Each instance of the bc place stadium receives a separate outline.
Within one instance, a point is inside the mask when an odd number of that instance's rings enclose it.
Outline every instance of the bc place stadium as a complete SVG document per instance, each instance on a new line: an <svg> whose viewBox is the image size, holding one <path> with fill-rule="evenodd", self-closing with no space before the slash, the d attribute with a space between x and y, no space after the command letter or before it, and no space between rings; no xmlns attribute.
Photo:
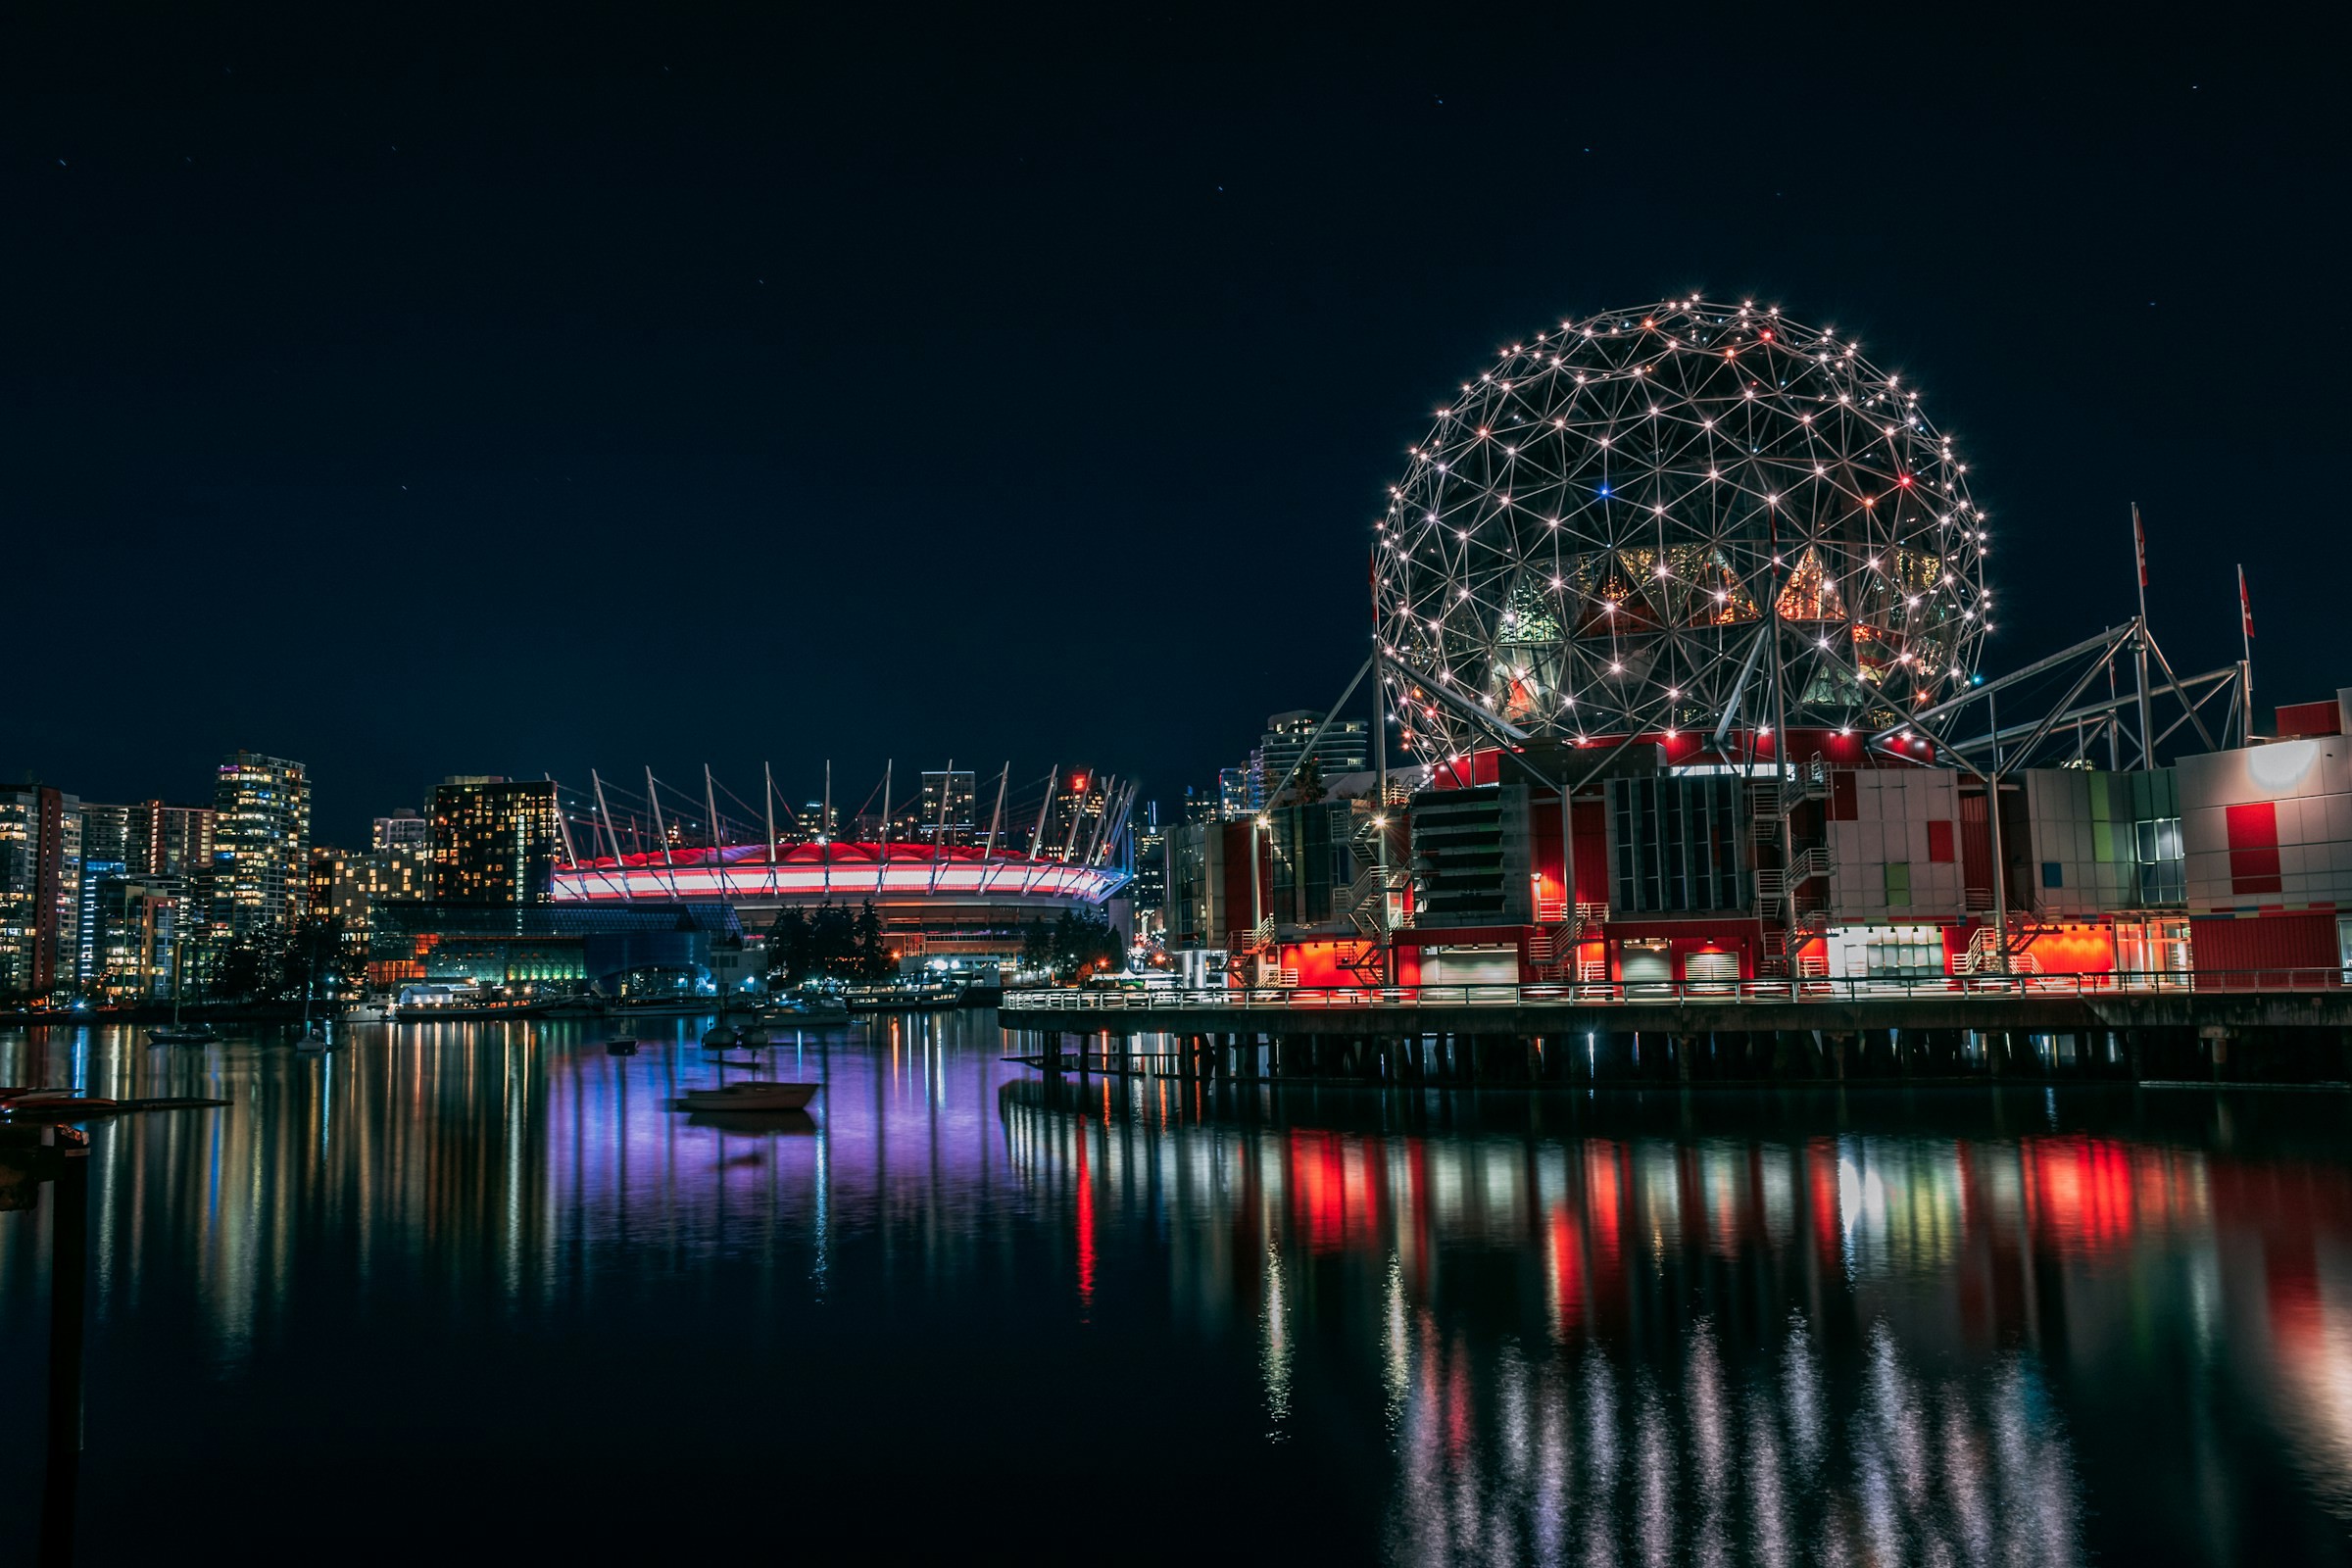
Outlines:
<svg viewBox="0 0 2352 1568"><path fill-rule="evenodd" d="M896 968L994 986L1037 928L1075 914L1133 935L1126 894L1134 875L1134 783L1090 770L1054 768L1022 784L1006 768L987 777L951 765L907 778L892 765L858 804L836 804L831 787L796 808L763 775L758 802L747 802L707 769L682 789L645 769L629 789L594 771L585 786L482 776L447 779L431 797L427 900L375 903L368 943L370 983L405 991L463 986L561 992L584 985L614 999L756 989L767 966L760 939L785 910L872 906Z"/></svg>
<svg viewBox="0 0 2352 1568"><path fill-rule="evenodd" d="M787 907L872 904L881 918L886 943L907 968L932 959L976 966L1018 957L1025 926L1074 910L1102 911L1133 878L1128 822L1137 796L1134 783L1057 766L1016 797L1008 765L991 780L952 763L920 774L909 791L893 765L860 805L846 810L833 800L830 763L823 797L794 809L764 773L757 811L705 769L700 797L671 789L646 770L643 793L624 792L595 773L585 797L562 803L562 858L551 879L558 906L723 905L747 927L763 928Z"/></svg>

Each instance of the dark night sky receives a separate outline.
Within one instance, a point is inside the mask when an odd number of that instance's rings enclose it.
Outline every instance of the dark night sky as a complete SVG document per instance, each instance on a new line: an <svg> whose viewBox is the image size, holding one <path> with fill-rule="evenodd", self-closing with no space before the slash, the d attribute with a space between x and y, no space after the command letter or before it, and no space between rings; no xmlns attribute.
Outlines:
<svg viewBox="0 0 2352 1568"><path fill-rule="evenodd" d="M447 772L696 774L706 760L755 799L761 758L801 796L829 755L853 797L897 760L1112 766L1165 801L1244 752L1268 710L1327 703L1364 650L1367 526L1435 399L1506 343L1561 317L1700 288L1838 326L1922 388L1995 521L1999 669L2130 613L2128 502L2150 521L2156 630L2183 668L2235 658L2233 560L2252 576L2265 702L2352 685L2334 607L2347 559L2337 292L2347 177L2339 53L2241 7L2068 33L2054 6L2003 24L1971 10L1532 13L1444 7L1274 24L1261 10L927 20L915 11L577 7L531 21L496 5L452 22L410 7L117 11L19 9L0 42L7 349L0 357L0 485L14 677L0 722L0 763L97 798L199 798L210 762L239 744L312 763L321 837L347 840Z"/></svg>

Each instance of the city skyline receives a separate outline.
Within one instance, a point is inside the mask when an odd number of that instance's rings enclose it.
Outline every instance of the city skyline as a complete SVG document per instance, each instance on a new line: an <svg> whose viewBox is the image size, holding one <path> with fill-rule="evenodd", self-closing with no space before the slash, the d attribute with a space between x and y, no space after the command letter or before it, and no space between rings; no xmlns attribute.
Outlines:
<svg viewBox="0 0 2352 1568"><path fill-rule="evenodd" d="M878 775L887 758L1095 756L1173 803L1279 703L1329 704L1371 630L1362 571L1384 497L1441 395L1534 323L1681 290L1781 303L1926 387L2004 542L1988 568L2007 609L1985 667L2010 668L2132 612L2129 506L2147 517L2153 624L2187 665L2235 655L2238 556L2252 578L2258 693L2285 702L2331 693L2327 523L2309 504L2337 448L2326 370L2286 324L2339 219L2303 193L2339 183L2340 156L2294 63L2191 33L2040 34L2028 57L2000 34L1825 29L1775 44L1844 85L1839 106L1753 112L1738 53L1681 67L1694 112L1658 113L1635 33L1413 29L1410 40L1252 27L1246 52L1206 18L1074 43L1013 24L883 52L798 25L471 33L461 73L433 88L445 40L255 21L217 31L164 22L99 56L71 19L35 24L19 58L52 65L11 97L9 194L45 242L11 259L27 314L7 379L26 460L12 473L32 641L72 646L96 689L157 691L151 705L28 704L0 750L0 777L32 772L96 800L149 799L235 745L308 761L336 841L454 769L578 779L599 757L667 750L735 777L829 754L845 776ZM205 639L239 592L289 605L364 603L383 647L365 663L238 654L157 683L151 647ZM1198 648L1282 673L1281 686L1171 680ZM667 627L740 624L777 652L738 664ZM75 629L91 595L151 639L90 639ZM1408 190L1502 224L1384 217ZM770 116L771 86L808 46L830 66ZM82 559L94 540L132 567L93 579ZM1867 66L1909 45L1901 85ZM1540 61L1592 61L1563 84Z"/></svg>

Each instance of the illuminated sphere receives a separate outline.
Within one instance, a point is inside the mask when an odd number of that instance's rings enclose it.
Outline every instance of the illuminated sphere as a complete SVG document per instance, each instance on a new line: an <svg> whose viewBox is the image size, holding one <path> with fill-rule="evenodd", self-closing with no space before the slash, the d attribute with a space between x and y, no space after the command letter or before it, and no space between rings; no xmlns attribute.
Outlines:
<svg viewBox="0 0 2352 1568"><path fill-rule="evenodd" d="M1690 299L1606 312L1533 335L1445 400L1377 527L1375 593L1381 643L1396 663L1387 696L1409 747L1433 760L1494 744L1494 732L1439 698L1439 689L1529 735L1554 738L1881 728L1950 695L1973 676L1990 610L1984 587L1984 518L1969 502L1950 441L1933 426L1908 381L1872 366L1853 343L1759 308Z"/></svg>

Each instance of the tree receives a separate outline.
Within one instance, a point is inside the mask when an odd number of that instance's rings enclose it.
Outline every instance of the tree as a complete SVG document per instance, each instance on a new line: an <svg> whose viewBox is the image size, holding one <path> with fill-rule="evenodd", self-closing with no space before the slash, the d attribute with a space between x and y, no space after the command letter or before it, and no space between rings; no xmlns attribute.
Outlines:
<svg viewBox="0 0 2352 1568"><path fill-rule="evenodd" d="M250 999L263 989L266 956L262 947L250 938L240 938L220 953L212 967L208 989L216 997L237 1000Z"/></svg>
<svg viewBox="0 0 2352 1568"><path fill-rule="evenodd" d="M797 906L789 906L779 912L770 928L768 948L769 970L772 984L790 987L809 978L812 972L812 935L810 922L806 912Z"/></svg>
<svg viewBox="0 0 2352 1568"><path fill-rule="evenodd" d="M886 979L896 965L885 945L880 915L869 900L855 915L844 906L827 904L808 911L791 907L780 911L770 930L769 958L771 975L779 974L784 985L797 985L817 977L869 981Z"/></svg>
<svg viewBox="0 0 2352 1568"><path fill-rule="evenodd" d="M863 904L856 921L856 945L854 962L858 976L871 983L889 978L895 967L895 960L884 944L882 922L870 899Z"/></svg>
<svg viewBox="0 0 2352 1568"><path fill-rule="evenodd" d="M302 917L274 955L276 973L273 989L278 998L300 999L308 995L328 1003L359 981L365 970L365 956L346 940L345 924L338 915L318 915Z"/></svg>
<svg viewBox="0 0 2352 1568"><path fill-rule="evenodd" d="M1322 801L1327 793L1321 775L1319 760L1310 753L1300 763L1289 786L1284 790L1281 799L1268 803L1273 806L1309 805Z"/></svg>
<svg viewBox="0 0 2352 1568"><path fill-rule="evenodd" d="M1066 909L1051 924L1033 921L1023 927L1022 964L1025 968L1046 970L1060 976L1072 976L1095 970L1124 967L1126 944L1105 917Z"/></svg>

